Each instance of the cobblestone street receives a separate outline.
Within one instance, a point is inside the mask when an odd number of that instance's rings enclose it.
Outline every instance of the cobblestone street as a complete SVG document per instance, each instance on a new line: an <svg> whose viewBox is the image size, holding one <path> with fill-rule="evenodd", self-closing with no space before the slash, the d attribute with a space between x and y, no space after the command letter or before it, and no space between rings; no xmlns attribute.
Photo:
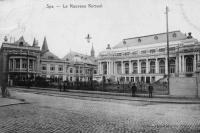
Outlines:
<svg viewBox="0 0 200 133"><path fill-rule="evenodd" d="M147 132L158 133L156 132L165 133L171 133L175 132L186 133L196 133L200 132L200 104L169 104L149 102L132 101L97 98L86 97L82 98L52 96L38 94L19 92L12 92L12 94L19 98L25 99L28 104L22 104L0 107L0 133L69 133L107 133L105 132L112 133Z"/></svg>

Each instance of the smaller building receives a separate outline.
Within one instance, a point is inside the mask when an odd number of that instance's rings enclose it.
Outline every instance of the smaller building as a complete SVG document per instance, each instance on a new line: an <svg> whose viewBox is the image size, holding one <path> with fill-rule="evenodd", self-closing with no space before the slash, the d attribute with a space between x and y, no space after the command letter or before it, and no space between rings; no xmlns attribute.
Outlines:
<svg viewBox="0 0 200 133"><path fill-rule="evenodd" d="M41 50L38 45L38 41L35 38L32 45L29 44L25 41L23 36L14 42L9 42L6 36L0 50L0 62L1 60L0 69L1 75L5 75L6 79L10 85L25 85L24 83L30 80L34 82L37 77L42 77L46 79L46 80L50 82L69 81L73 82L76 81L89 81L93 79L93 74L97 73L97 62L95 58L95 54L93 45L91 51L91 56L86 55L75 52L69 52L65 57L61 59L49 50L46 37L45 36Z"/></svg>
<svg viewBox="0 0 200 133"><path fill-rule="evenodd" d="M29 80L27 79L34 80L36 76L40 74L40 46L39 48L38 43L34 38L33 44L31 45L26 42L22 36L17 41L10 43L12 42L8 42L7 37L5 37L1 47L0 54L1 65L0 66L2 74L5 74L7 80L9 84L13 84L18 85L21 81L25 81Z"/></svg>
<svg viewBox="0 0 200 133"><path fill-rule="evenodd" d="M66 70L68 71L66 75L66 79L70 81L88 81L93 80L93 74L96 74L97 72L97 62L94 56L94 52L90 52L93 54L90 56L79 53L71 51L62 59L64 60L70 63L66 66ZM92 51L94 50L92 46Z"/></svg>
<svg viewBox="0 0 200 133"><path fill-rule="evenodd" d="M69 64L69 62L67 62L63 60L62 60L54 54L49 50L46 38L45 36L43 43L41 51L41 55L40 68L40 73L41 71L40 76L41 76L45 78L49 81L52 82L56 82L66 80L65 76L63 75L66 75L66 71L65 68L66 64Z"/></svg>
<svg viewBox="0 0 200 133"><path fill-rule="evenodd" d="M46 38L44 38L44 39L41 51L41 63L40 68L41 72L41 76L46 78L46 79L51 81L53 82L64 81L68 81L72 82L77 81L88 81L93 79L93 74L97 72L97 64L94 56L95 56L93 45L91 51L91 56L85 55L80 53L74 52L71 51L67 54L61 59L52 53L48 48L48 46Z"/></svg>

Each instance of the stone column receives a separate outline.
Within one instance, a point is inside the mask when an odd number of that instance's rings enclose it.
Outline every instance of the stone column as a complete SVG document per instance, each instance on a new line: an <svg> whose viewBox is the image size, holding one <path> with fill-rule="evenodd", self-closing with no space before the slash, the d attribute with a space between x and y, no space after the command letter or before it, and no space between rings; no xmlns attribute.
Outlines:
<svg viewBox="0 0 200 133"><path fill-rule="evenodd" d="M115 74L114 70L115 72L115 62L114 61L112 62L113 66L112 69L113 67L113 74Z"/></svg>
<svg viewBox="0 0 200 133"><path fill-rule="evenodd" d="M35 60L32 60L33 64L32 65L32 69L34 72L35 68L34 70L35 66L34 68ZM64 72L64 67L63 70Z"/></svg>
<svg viewBox="0 0 200 133"><path fill-rule="evenodd" d="M180 54L178 58L179 58L179 73L183 72L182 71L182 56Z"/></svg>
<svg viewBox="0 0 200 133"><path fill-rule="evenodd" d="M156 57L155 66L155 73L159 73L158 60Z"/></svg>
<svg viewBox="0 0 200 133"><path fill-rule="evenodd" d="M9 59L8 69L9 67L8 71L12 70L11 69L11 64L12 60L11 62L12 59Z"/></svg>
<svg viewBox="0 0 200 133"><path fill-rule="evenodd" d="M179 58L180 57L176 56L175 63L175 73L179 74L179 60L178 62Z"/></svg>
<svg viewBox="0 0 200 133"><path fill-rule="evenodd" d="M115 75L116 74L116 70L115 66L116 64L114 60L113 62L113 74Z"/></svg>
<svg viewBox="0 0 200 133"><path fill-rule="evenodd" d="M198 55L194 54L193 65L194 63L193 69L194 73L196 71L196 67L197 59L196 61L197 57L197 56Z"/></svg>
<svg viewBox="0 0 200 133"><path fill-rule="evenodd" d="M110 65L111 70L110 68L110 73L112 76L113 72L113 62L111 60Z"/></svg>
<svg viewBox="0 0 200 133"><path fill-rule="evenodd" d="M133 73L132 72L132 64L130 59L129 61L129 74Z"/></svg>
<svg viewBox="0 0 200 133"><path fill-rule="evenodd" d="M13 60L13 71L16 67L16 61L14 57Z"/></svg>
<svg viewBox="0 0 200 133"><path fill-rule="evenodd" d="M123 61L121 61L121 71L122 75L124 72L123 69L124 71L123 65Z"/></svg>
<svg viewBox="0 0 200 133"><path fill-rule="evenodd" d="M23 61L21 57L20 59L20 71L22 68L22 61Z"/></svg>
<svg viewBox="0 0 200 133"><path fill-rule="evenodd" d="M106 64L107 62L107 76L109 73L109 62L107 60Z"/></svg>
<svg viewBox="0 0 200 133"><path fill-rule="evenodd" d="M12 71L14 71L14 65L15 67L14 63L14 59L12 59L12 64L13 62L12 67Z"/></svg>
<svg viewBox="0 0 200 133"><path fill-rule="evenodd" d="M185 63L185 59L183 54L182 59L182 72L186 72L185 67L186 69Z"/></svg>
<svg viewBox="0 0 200 133"><path fill-rule="evenodd" d="M140 71L140 62L141 61L137 60L138 69L138 73L142 73Z"/></svg>
<svg viewBox="0 0 200 133"><path fill-rule="evenodd" d="M99 66L99 73L102 74L102 69L101 65L102 65L100 61Z"/></svg>
<svg viewBox="0 0 200 133"><path fill-rule="evenodd" d="M167 56L165 59L165 74L168 74L168 67Z"/></svg>
<svg viewBox="0 0 200 133"><path fill-rule="evenodd" d="M148 59L146 59L146 72L148 75L149 71L149 66Z"/></svg>

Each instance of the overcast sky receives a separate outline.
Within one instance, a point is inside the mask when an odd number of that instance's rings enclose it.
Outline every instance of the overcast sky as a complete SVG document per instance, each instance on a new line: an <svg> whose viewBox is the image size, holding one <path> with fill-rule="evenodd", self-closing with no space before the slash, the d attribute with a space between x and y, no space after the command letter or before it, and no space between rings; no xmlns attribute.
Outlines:
<svg viewBox="0 0 200 133"><path fill-rule="evenodd" d="M192 32L192 36L200 40L200 17L199 13L200 9L200 0L167 0L169 1L163 0L0 0L0 42L1 44L5 35L15 37L16 41L22 34L28 43L32 44L34 36L39 42L39 46L41 46L43 41L44 36L46 36L49 48L53 53L60 57L64 57L70 50L79 52L85 54L90 54L90 50L93 43L95 49L96 55L106 48L107 44L113 46L120 42L124 38L140 36L165 32L166 30L165 13L165 7L167 2L169 9L169 30L180 30L185 33ZM103 8L78 8L74 9L70 8L54 7L59 6L73 4L85 5L90 4L102 4ZM89 45L85 39L88 33L93 37ZM51 9L47 8L47 4L55 6Z"/></svg>

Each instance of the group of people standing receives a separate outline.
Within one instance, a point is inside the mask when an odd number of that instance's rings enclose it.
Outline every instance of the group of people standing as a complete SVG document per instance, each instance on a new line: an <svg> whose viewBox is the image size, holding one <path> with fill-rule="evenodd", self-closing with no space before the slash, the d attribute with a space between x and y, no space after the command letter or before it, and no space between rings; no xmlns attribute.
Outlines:
<svg viewBox="0 0 200 133"><path fill-rule="evenodd" d="M133 85L131 87L132 93L132 97L135 97L136 96L137 88L136 84L134 82ZM149 99L150 98L152 98L153 89L154 89L152 84L150 83L148 86Z"/></svg>
<svg viewBox="0 0 200 133"><path fill-rule="evenodd" d="M67 91L68 85L68 83L64 82L60 82L59 81L58 86L60 92L65 91L63 92Z"/></svg>

